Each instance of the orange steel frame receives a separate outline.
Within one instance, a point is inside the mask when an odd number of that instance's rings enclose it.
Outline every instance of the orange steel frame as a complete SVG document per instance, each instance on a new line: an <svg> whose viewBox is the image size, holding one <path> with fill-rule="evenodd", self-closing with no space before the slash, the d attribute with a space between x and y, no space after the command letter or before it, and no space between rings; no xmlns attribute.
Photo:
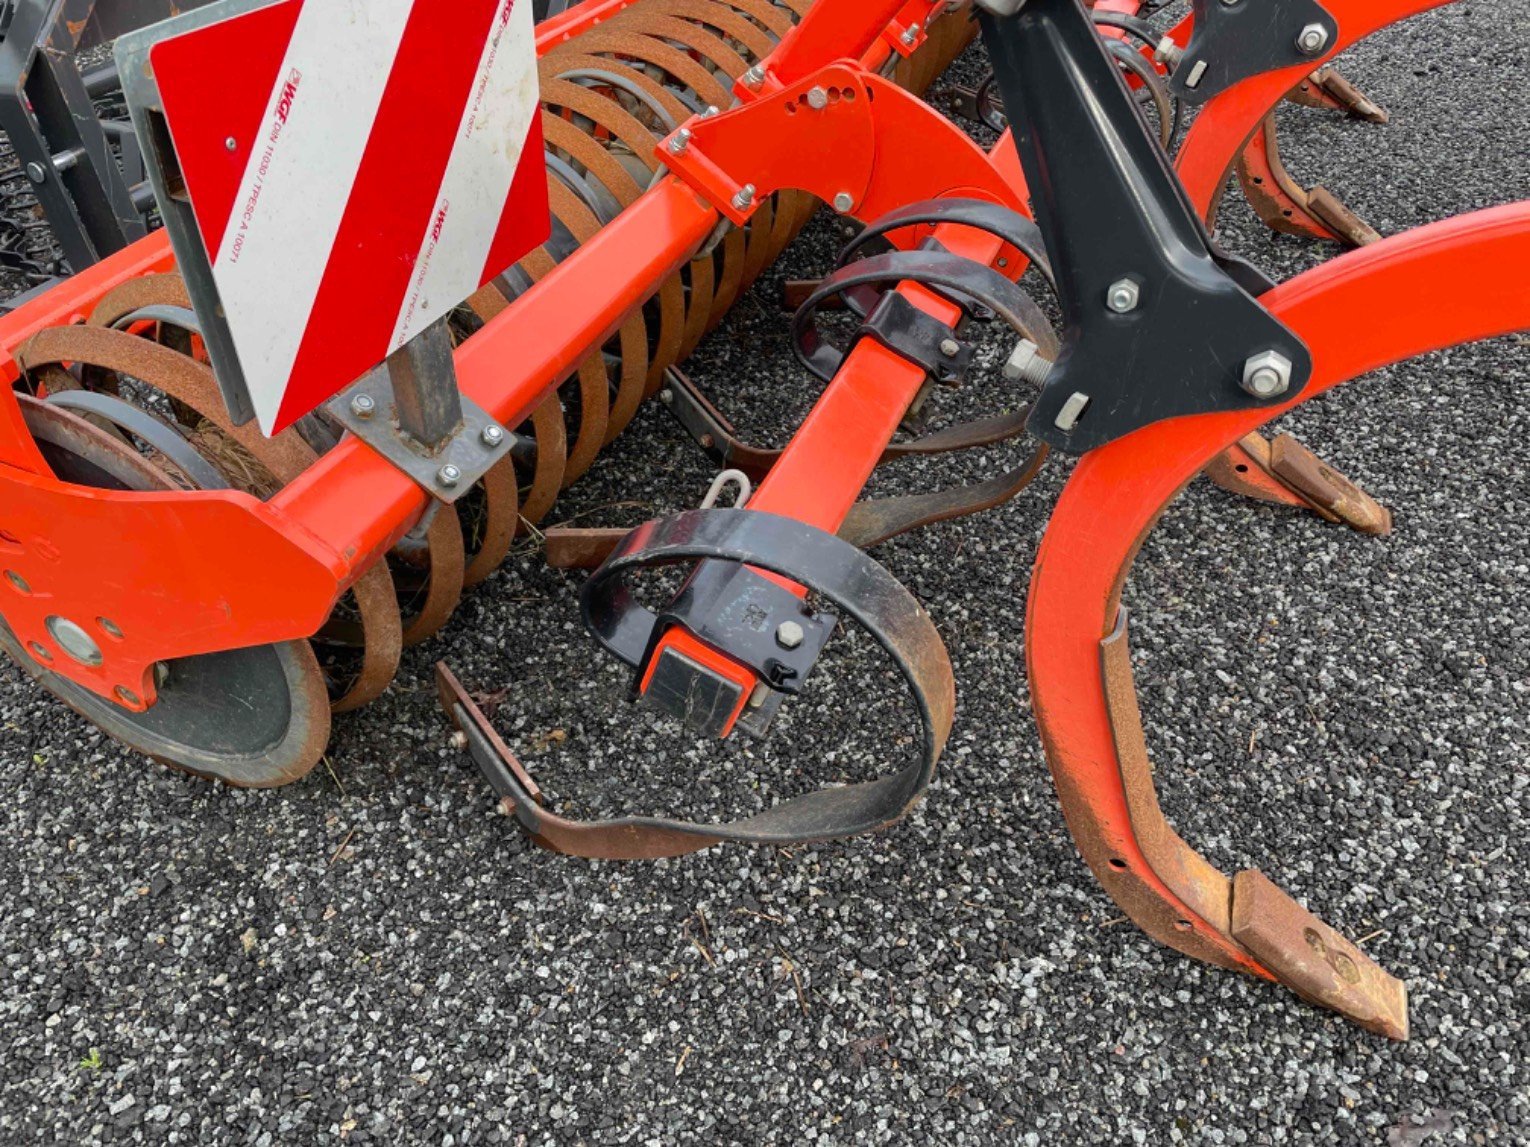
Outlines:
<svg viewBox="0 0 1530 1147"><path fill-rule="evenodd" d="M43 622L48 615L94 617L106 610L123 634L96 669L57 657L50 667L121 705L121 688L146 708L155 702L153 665L160 660L311 636L346 589L418 522L429 501L416 485L360 441L348 438L265 504L240 492L121 493L71 487L53 478L26 429L11 387L19 368L7 360L0 388L0 567L20 574L31 594L0 585L4 614L23 643L51 644ZM824 76L874 86L888 126L855 193L861 215L936 194L978 194L1023 208L1025 191L1012 148L1003 140L988 164L937 114L901 93L884 100L875 73L904 40L887 30L923 23L944 6L942 0L820 0L767 61L765 82L753 91L740 87L740 107L688 125L726 167L768 192L763 171L785 185L821 191L826 174L847 175L843 168L794 169L783 160L801 140L770 117L782 102ZM665 179L457 350L461 389L507 425L516 425L703 243L724 215L739 215L693 167L686 170L713 198L679 178ZM866 340L850 356L750 504L833 530L844 519L924 378L920 370ZM1316 63L1241 84L1203 109L1181 155L1181 168L1203 208L1262 115ZM131 277L173 269L168 240L156 234L62 285L0 322L0 348L8 354L44 326L81 321L105 292ZM1419 0L1330 0L1342 31L1334 52L1385 23L1436 4ZM621 9L620 0L592 0L537 30L542 51ZM969 231L943 229L939 236L953 251L988 263L1000 253L995 241ZM841 144L825 154L865 155L851 136L865 130L867 109L834 120ZM956 318L952 305L911 283L899 288L916 306L947 322ZM720 654L699 646L699 655L752 688L753 676ZM756 158L730 153L727 123L737 123ZM941 181L948 159L957 183ZM109 541L112 561L94 560Z"/></svg>

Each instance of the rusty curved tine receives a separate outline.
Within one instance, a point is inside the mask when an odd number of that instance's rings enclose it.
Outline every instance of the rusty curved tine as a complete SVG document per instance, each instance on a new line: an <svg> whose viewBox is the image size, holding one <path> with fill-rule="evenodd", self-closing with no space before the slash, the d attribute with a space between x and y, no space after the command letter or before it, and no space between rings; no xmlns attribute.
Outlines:
<svg viewBox="0 0 1530 1147"><path fill-rule="evenodd" d="M717 0L645 0L644 13L670 15L696 26L709 34L731 41L736 50L741 48L756 60L768 56L776 41L766 30L742 13Z"/></svg>
<svg viewBox="0 0 1530 1147"><path fill-rule="evenodd" d="M466 552L459 516L455 507L438 504L425 534L429 568L425 599L418 612L403 625L402 644L407 647L419 644L435 635L450 619L461 602L466 570Z"/></svg>
<svg viewBox="0 0 1530 1147"><path fill-rule="evenodd" d="M102 297L88 318L88 324L95 326L110 327L125 316L148 306L161 305L176 306L192 309L192 304L181 275L174 272L141 276L125 281Z"/></svg>
<svg viewBox="0 0 1530 1147"><path fill-rule="evenodd" d="M579 424L573 446L570 450L563 478L564 489L587 471L606 442L611 400L609 381L602 351L597 349L579 362L576 372L580 399ZM599 230L599 221L559 179L548 173L549 196L553 214L568 230L579 244L587 241ZM534 281L539 281L556 267L555 259L546 246L522 260L521 266Z"/></svg>
<svg viewBox="0 0 1530 1147"><path fill-rule="evenodd" d="M463 577L464 588L469 589L479 585L495 571L509 554L519 526L519 490L513 460L506 457L492 467L482 480L485 497L484 515L477 549L468 560Z"/></svg>
<svg viewBox="0 0 1530 1147"><path fill-rule="evenodd" d="M211 368L179 352L127 332L99 326L53 328L41 332L17 352L17 360L24 370L46 364L79 363L138 379L186 407L211 424L263 468L279 487L291 481L311 465L317 456L292 430L268 440L252 425L237 428L229 421ZM344 713L379 697L396 674L399 662L401 622L392 580L384 563L368 569L353 589L360 618L362 668L345 693L331 702L332 710ZM95 312L102 318L130 313L135 307L122 308L132 301L143 305L149 289L109 294ZM153 286L157 302L174 293L174 285L163 281Z"/></svg>
<svg viewBox="0 0 1530 1147"><path fill-rule="evenodd" d="M525 523L534 525L542 520L552 507L562 487L567 458L567 434L561 402L555 390L548 394L533 412L530 421L536 446L536 461L531 484L520 509L519 518ZM468 301L469 308L482 322L487 322L505 310L509 302L496 285L491 283L483 288Z"/></svg>
<svg viewBox="0 0 1530 1147"><path fill-rule="evenodd" d="M747 16L770 34L773 43L777 43L795 26L795 21L791 13L785 8L766 0L721 0L729 7Z"/></svg>
<svg viewBox="0 0 1530 1147"><path fill-rule="evenodd" d="M1276 113L1272 110L1264 119L1238 156L1235 166L1247 200L1267 226L1278 232L1336 242L1346 247L1358 247L1379 241L1381 236L1324 187L1305 189L1288 173L1279 150Z"/></svg>

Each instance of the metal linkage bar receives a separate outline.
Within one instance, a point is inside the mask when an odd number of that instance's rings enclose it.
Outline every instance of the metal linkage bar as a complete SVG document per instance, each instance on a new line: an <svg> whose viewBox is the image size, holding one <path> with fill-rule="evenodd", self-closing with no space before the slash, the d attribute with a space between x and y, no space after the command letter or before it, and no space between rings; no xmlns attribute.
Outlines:
<svg viewBox="0 0 1530 1147"><path fill-rule="evenodd" d="M147 234L146 216L154 204L131 131L123 123L101 122L92 103L121 86L114 67L104 66L82 74L76 55L83 50L109 42L122 32L149 24L208 2L204 0L14 0L12 20L0 36L0 128L7 136L67 262L77 272ZM112 142L122 151L123 162L119 164Z"/></svg>

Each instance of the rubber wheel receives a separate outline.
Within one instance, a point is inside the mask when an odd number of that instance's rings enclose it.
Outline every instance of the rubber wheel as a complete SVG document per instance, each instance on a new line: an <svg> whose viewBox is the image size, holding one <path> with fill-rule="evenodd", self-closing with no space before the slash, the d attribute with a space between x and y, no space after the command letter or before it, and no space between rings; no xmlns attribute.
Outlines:
<svg viewBox="0 0 1530 1147"><path fill-rule="evenodd" d="M122 708L46 668L23 651L9 627L0 618L0 647L43 687L119 742L172 768L239 787L274 787L300 780L320 761L331 731L329 700L321 670L308 641L294 641L167 661L156 704L143 714ZM133 448L82 419L43 402L23 399L24 417L44 457L61 481L104 489L137 490L175 489L169 479Z"/></svg>

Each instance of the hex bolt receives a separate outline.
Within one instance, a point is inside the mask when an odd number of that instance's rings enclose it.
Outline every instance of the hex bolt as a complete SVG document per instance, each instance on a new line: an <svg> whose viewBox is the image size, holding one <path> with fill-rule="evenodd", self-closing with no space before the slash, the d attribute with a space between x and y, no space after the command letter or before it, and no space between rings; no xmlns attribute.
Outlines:
<svg viewBox="0 0 1530 1147"><path fill-rule="evenodd" d="M1054 363L1041 355L1038 345L1030 339L1021 339L1003 369L1003 375L1008 382L1024 381L1039 388L1046 384L1054 368Z"/></svg>
<svg viewBox="0 0 1530 1147"><path fill-rule="evenodd" d="M942 355L947 358L954 358L960 353L961 345L955 338L948 337L942 340L939 345L939 350Z"/></svg>
<svg viewBox="0 0 1530 1147"><path fill-rule="evenodd" d="M456 465L448 464L441 467L437 475L438 484L447 489L455 488L462 479L462 472Z"/></svg>
<svg viewBox="0 0 1530 1147"><path fill-rule="evenodd" d="M1155 48L1154 61L1173 67L1177 67L1184 57L1185 51L1171 36L1165 35Z"/></svg>
<svg viewBox="0 0 1530 1147"><path fill-rule="evenodd" d="M14 570L6 570L4 576L7 582L19 593L23 595L30 595L32 591L30 586L24 577Z"/></svg>
<svg viewBox="0 0 1530 1147"><path fill-rule="evenodd" d="M1119 314L1126 314L1136 309L1140 301L1140 287L1133 279L1123 278L1113 283L1107 291L1107 305L1112 312Z"/></svg>
<svg viewBox="0 0 1530 1147"><path fill-rule="evenodd" d="M815 110L822 110L828 106L829 100L827 91L821 86L815 86L806 93L806 101L809 107Z"/></svg>
<svg viewBox="0 0 1530 1147"><path fill-rule="evenodd" d="M27 163L26 170L28 178L35 184L41 184L45 182L47 177L47 170L41 163L35 162Z"/></svg>
<svg viewBox="0 0 1530 1147"><path fill-rule="evenodd" d="M917 42L919 34L919 26L916 24L911 24L903 32L901 38L903 43L908 46L912 46Z"/></svg>
<svg viewBox="0 0 1530 1147"><path fill-rule="evenodd" d="M1322 51L1327 45L1329 41L1329 30L1321 23L1312 23L1303 27L1296 39L1296 44L1299 50L1308 55L1315 55Z"/></svg>
<svg viewBox="0 0 1530 1147"><path fill-rule="evenodd" d="M752 90L760 88L763 84L765 79L765 72L762 64L756 63L743 74L742 79L743 84Z"/></svg>
<svg viewBox="0 0 1530 1147"><path fill-rule="evenodd" d="M350 404L351 411L354 416L361 419L368 419L376 412L376 401L371 395L362 393L353 397Z"/></svg>
<svg viewBox="0 0 1530 1147"><path fill-rule="evenodd" d="M732 205L739 210L746 210L755 203L756 187L751 182L742 186L732 200Z"/></svg>
<svg viewBox="0 0 1530 1147"><path fill-rule="evenodd" d="M801 624L795 621L787 621L779 624L775 637L777 644L787 650L794 650L801 646L805 638L805 632Z"/></svg>
<svg viewBox="0 0 1530 1147"><path fill-rule="evenodd" d="M668 149L671 154L678 156L683 154L688 148L693 136L692 130L687 128L681 128L669 142Z"/></svg>
<svg viewBox="0 0 1530 1147"><path fill-rule="evenodd" d="M848 214L852 209L854 205L854 197L848 192L841 191L834 196L832 204L836 212L840 214Z"/></svg>
<svg viewBox="0 0 1530 1147"><path fill-rule="evenodd" d="M505 432L499 425L491 423L482 430L481 438L484 445L490 448L497 448L504 442Z"/></svg>
<svg viewBox="0 0 1530 1147"><path fill-rule="evenodd" d="M232 136L228 136L225 141L225 147L229 152L233 152L237 150L237 140Z"/></svg>
<svg viewBox="0 0 1530 1147"><path fill-rule="evenodd" d="M1267 350L1248 359L1244 365L1241 386L1249 394L1257 398L1267 400L1280 396L1289 390L1292 378L1293 362L1276 350Z"/></svg>

